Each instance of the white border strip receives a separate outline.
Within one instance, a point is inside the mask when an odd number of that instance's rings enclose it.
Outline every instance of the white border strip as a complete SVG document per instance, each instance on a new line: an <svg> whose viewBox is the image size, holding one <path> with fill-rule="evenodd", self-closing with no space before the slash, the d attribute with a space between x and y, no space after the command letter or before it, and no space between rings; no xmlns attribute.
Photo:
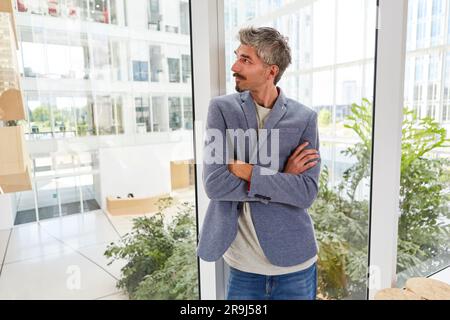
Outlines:
<svg viewBox="0 0 450 320"><path fill-rule="evenodd" d="M403 114L404 79L407 15L407 0L379 0L378 25L377 59L376 70L373 145L372 184L369 265L369 276L368 281L369 299L373 299L378 290L395 286L396 278L397 245L398 227L401 154L401 133Z"/></svg>
<svg viewBox="0 0 450 320"><path fill-rule="evenodd" d="M199 225L197 229L201 230L207 207L209 202L202 184L202 157L203 139L209 102L212 97L225 93L224 29L223 24L224 15L223 10L223 0L191 0L192 49L193 55L194 84L195 132L197 174L196 178L197 188L197 208ZM200 259L200 288L202 300L223 300L225 292L223 262L206 262Z"/></svg>

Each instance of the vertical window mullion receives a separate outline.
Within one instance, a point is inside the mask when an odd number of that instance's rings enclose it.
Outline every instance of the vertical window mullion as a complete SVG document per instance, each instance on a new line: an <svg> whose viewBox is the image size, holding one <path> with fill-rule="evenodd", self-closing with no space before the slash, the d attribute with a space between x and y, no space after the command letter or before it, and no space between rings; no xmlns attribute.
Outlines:
<svg viewBox="0 0 450 320"><path fill-rule="evenodd" d="M368 288L368 295L371 300L379 289L395 286L396 276L397 242L399 209L400 175L401 155L401 134L403 115L404 76L407 20L407 0L392 1L386 0L379 0L378 8L375 88L373 132L372 174L371 189L369 257Z"/></svg>

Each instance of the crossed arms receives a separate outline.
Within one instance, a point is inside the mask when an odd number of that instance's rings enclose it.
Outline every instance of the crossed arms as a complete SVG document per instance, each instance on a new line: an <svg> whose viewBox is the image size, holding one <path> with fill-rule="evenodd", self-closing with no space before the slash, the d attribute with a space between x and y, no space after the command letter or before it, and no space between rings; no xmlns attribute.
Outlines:
<svg viewBox="0 0 450 320"><path fill-rule="evenodd" d="M317 196L318 188L318 178L320 171L318 151L319 147L319 142L317 128L317 113L312 113L302 137L305 142L299 145L290 156L282 172L272 170L271 174L267 174L268 169L256 164L252 165L241 161L234 161L230 163L204 163L203 180L206 193L210 199L222 201L256 201L264 203L275 202L303 208L309 208ZM224 118L218 106L212 102L209 109L207 123L207 129L217 129L225 136L226 127ZM226 154L226 144L219 152ZM205 147L211 142L207 137ZM266 171L262 175L261 169Z"/></svg>

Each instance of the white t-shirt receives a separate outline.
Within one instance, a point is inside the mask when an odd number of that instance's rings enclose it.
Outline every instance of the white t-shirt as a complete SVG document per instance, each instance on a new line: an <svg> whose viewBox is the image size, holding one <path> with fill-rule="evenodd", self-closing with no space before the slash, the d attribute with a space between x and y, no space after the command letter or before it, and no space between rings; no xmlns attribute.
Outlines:
<svg viewBox="0 0 450 320"><path fill-rule="evenodd" d="M283 267L272 265L265 255L259 243L255 229L251 217L251 209L248 202L244 202L238 221L238 230L236 238L224 254L223 257L227 264L232 267L241 271L265 275L278 275L295 272L307 269L317 261L317 255L303 263L293 266L287 267ZM265 121L271 110L259 105L255 102L257 113L258 125L260 129L264 127Z"/></svg>

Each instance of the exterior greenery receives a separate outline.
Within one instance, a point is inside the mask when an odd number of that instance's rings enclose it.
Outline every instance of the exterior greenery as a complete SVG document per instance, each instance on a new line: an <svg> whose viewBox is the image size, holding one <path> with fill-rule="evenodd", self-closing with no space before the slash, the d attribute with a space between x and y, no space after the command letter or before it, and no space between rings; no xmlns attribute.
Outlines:
<svg viewBox="0 0 450 320"><path fill-rule="evenodd" d="M171 197L159 199L159 212L151 217L141 217L134 219L132 231L124 236L117 244L111 243L104 254L111 259L110 264L116 259L123 259L128 262L122 269L122 276L117 284L118 288L125 289L131 299L198 299L198 290L196 246L196 233L194 207L188 203L182 203L178 208L177 216L167 227L164 223L163 211L174 203Z"/></svg>
<svg viewBox="0 0 450 320"><path fill-rule="evenodd" d="M361 105L353 104L346 126L358 135L360 142L343 151L346 156L355 158L355 163L344 172L342 182L333 188L328 185L328 170L325 166L322 171L318 198L310 210L315 226L320 249L319 256L319 291L322 298L336 299L352 296L352 298L364 298L366 290L368 231L368 201L356 197L357 188L370 182L372 134L372 104L364 98ZM450 217L448 207L448 160L434 156L437 149L447 148L446 130L430 118L418 119L413 112L405 109L403 125L400 202L401 215L399 221L398 239L397 274L411 268L414 274L419 275L429 272L429 260L438 265L449 264L450 254L448 247L450 232L448 221Z"/></svg>
<svg viewBox="0 0 450 320"><path fill-rule="evenodd" d="M356 160L344 173L342 181L332 188L328 182L329 173L327 167L323 168L320 179L320 188L317 200L309 211L313 219L320 248L319 255L319 297L327 299L356 298L365 299L368 252L368 201L357 197L357 190L370 182L372 135L372 104L365 98L360 105L353 104L346 126L357 134L360 141L342 152L348 157ZM448 200L448 160L436 156L436 151L447 147L446 131L430 118L418 119L413 112L405 109L403 127L400 202L401 215L399 220L398 241L398 273L413 268L416 275L429 272L428 259L439 265L449 264L450 259L448 244L450 238ZM114 260L120 258L128 262L122 270L122 276L117 286L126 290L132 299L198 299L198 288L194 207L186 203L182 204L175 220L168 227L164 225L162 212L172 204L172 198L161 199L159 213L153 216L135 219L133 230L117 244L111 244L105 254Z"/></svg>

